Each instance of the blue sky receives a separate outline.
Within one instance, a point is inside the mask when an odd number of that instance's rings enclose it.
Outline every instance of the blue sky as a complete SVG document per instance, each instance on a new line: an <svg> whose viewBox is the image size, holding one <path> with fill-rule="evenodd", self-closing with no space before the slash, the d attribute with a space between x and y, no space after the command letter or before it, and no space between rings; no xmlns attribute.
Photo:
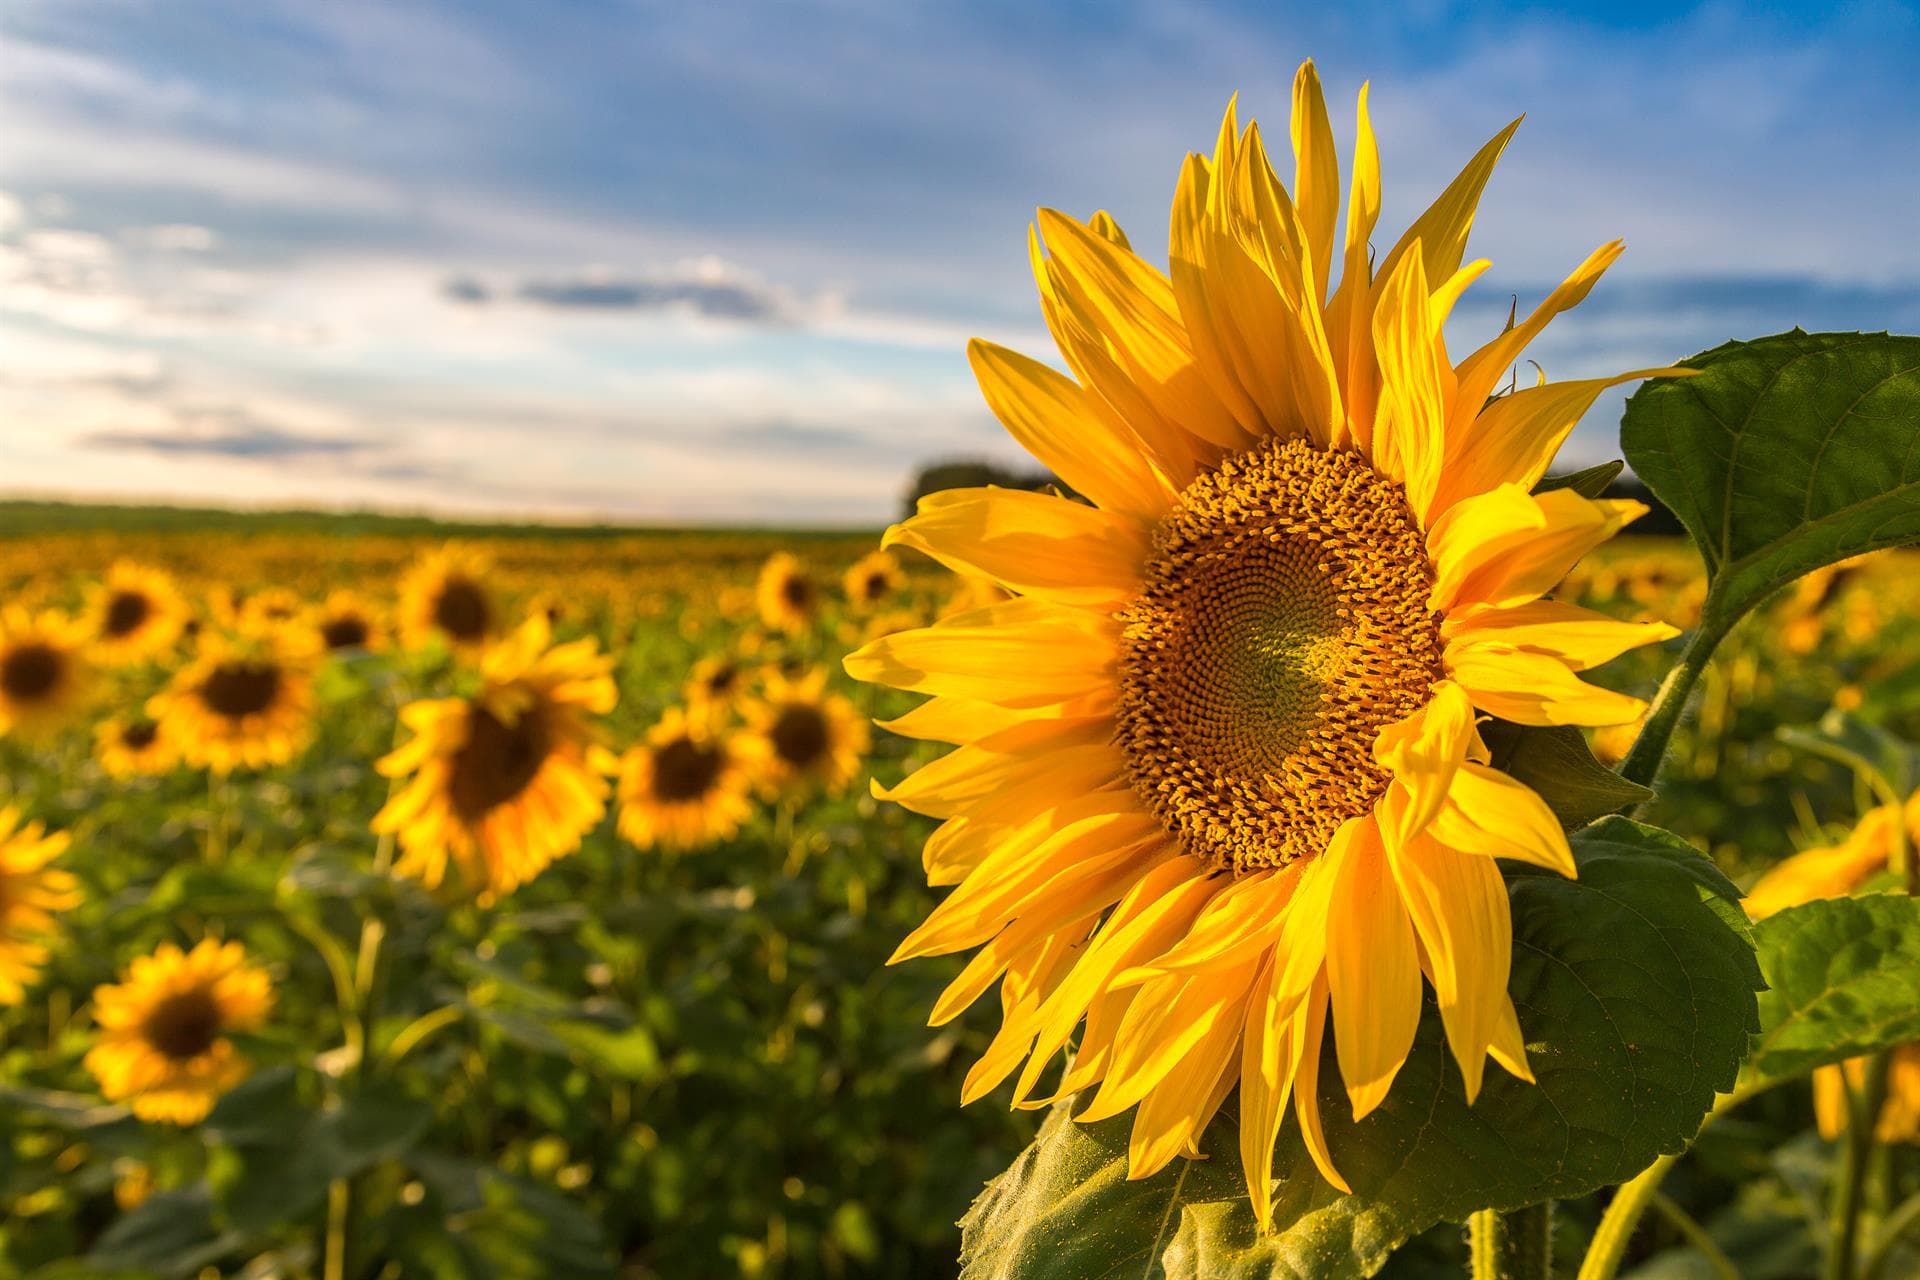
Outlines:
<svg viewBox="0 0 1920 1280"><path fill-rule="evenodd" d="M971 385L962 344L976 333L1046 355L1023 245L1034 206L1113 210L1144 254L1163 259L1168 202L1183 154L1209 146L1230 93L1280 137L1298 60L1317 59L1344 146L1359 82L1369 78L1394 234L1507 119L1529 113L1483 203L1472 249L1495 263L1452 323L1457 350L1495 329L1515 295L1526 308L1599 242L1624 236L1628 255L1532 353L1557 378L1656 364L1723 341L1791 327L1920 329L1920 19L1913 4L1750 7L1415 5L772 3L766 5L384 0L9 0L0 24L0 488L34 492L708 522L863 524L888 518L915 463L941 456L1014 457ZM1567 460L1612 457L1617 397L1581 425Z"/></svg>

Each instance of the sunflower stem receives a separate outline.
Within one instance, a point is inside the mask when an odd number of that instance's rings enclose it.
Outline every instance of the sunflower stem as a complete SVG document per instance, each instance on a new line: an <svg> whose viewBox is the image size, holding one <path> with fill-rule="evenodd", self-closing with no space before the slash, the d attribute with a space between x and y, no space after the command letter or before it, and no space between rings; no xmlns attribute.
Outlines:
<svg viewBox="0 0 1920 1280"><path fill-rule="evenodd" d="M1690 638L1678 662L1668 672L1655 696L1644 725L1619 768L1620 776L1643 786L1651 785L1695 686L1706 669L1710 658L1726 632L1728 624L1712 619L1710 609Z"/></svg>
<svg viewBox="0 0 1920 1280"><path fill-rule="evenodd" d="M1577 1280L1611 1280L1617 1273L1625 1255L1627 1247L1642 1215L1653 1199L1667 1171L1678 1159L1678 1154L1661 1156L1634 1178L1621 1185L1608 1205L1596 1230L1577 1275Z"/></svg>
<svg viewBox="0 0 1920 1280"><path fill-rule="evenodd" d="M1505 1213L1489 1209L1476 1212L1468 1221L1472 1280L1552 1280L1553 1202L1546 1202Z"/></svg>
<svg viewBox="0 0 1920 1280"><path fill-rule="evenodd" d="M1861 1088L1848 1090L1848 1118L1829 1218L1829 1250L1824 1274L1827 1280L1853 1280L1858 1275L1860 1230L1862 1222L1867 1168L1873 1154L1878 1118L1886 1097L1889 1055L1885 1051L1871 1056Z"/></svg>
<svg viewBox="0 0 1920 1280"><path fill-rule="evenodd" d="M1891 1212L1884 1220L1868 1247L1860 1269L1863 1280L1883 1280L1889 1260L1895 1247L1920 1224L1920 1194L1915 1194Z"/></svg>
<svg viewBox="0 0 1920 1280"><path fill-rule="evenodd" d="M1651 1196L1651 1206L1675 1228L1704 1259L1716 1280L1740 1280L1739 1272L1725 1252L1698 1221L1662 1192L1655 1190Z"/></svg>

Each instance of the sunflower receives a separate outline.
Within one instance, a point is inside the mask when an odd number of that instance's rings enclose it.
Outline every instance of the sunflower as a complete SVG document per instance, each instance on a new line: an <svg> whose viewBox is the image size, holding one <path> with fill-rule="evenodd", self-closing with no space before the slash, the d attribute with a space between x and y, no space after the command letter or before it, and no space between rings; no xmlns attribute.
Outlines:
<svg viewBox="0 0 1920 1280"><path fill-rule="evenodd" d="M189 613L186 601L167 573L122 560L111 566L104 582L94 589L87 615L87 627L93 654L99 661L113 666L130 663L168 652L178 640Z"/></svg>
<svg viewBox="0 0 1920 1280"><path fill-rule="evenodd" d="M223 775L237 767L258 768L284 763L304 748L312 732L313 689L310 651L290 628L267 636L257 632L204 632L194 658L147 705L147 712L187 764Z"/></svg>
<svg viewBox="0 0 1920 1280"><path fill-rule="evenodd" d="M862 757L871 742L866 723L846 697L825 692L826 671L819 669L795 677L782 672L770 673L762 697L745 708L746 719L758 738L761 780L772 791L787 791L817 787L830 794L839 792L860 772Z"/></svg>
<svg viewBox="0 0 1920 1280"><path fill-rule="evenodd" d="M669 709L649 732L644 743L632 747L621 757L617 788L620 805L619 832L639 848L692 849L734 835L752 812L748 794L751 778L749 756L738 736L720 731L710 713Z"/></svg>
<svg viewBox="0 0 1920 1280"><path fill-rule="evenodd" d="M1192 1147L1227 1093L1240 1087L1241 1154L1257 1216L1270 1221L1271 1153L1290 1096L1318 1170L1345 1190L1321 1129L1316 1084L1329 1013L1339 1074L1356 1118L1380 1105L1411 1048L1427 979L1471 1100L1488 1059L1530 1079L1508 981L1512 928L1497 856L1575 874L1563 829L1541 797L1491 766L1475 722L1484 714L1532 726L1631 722L1645 704L1584 683L1575 674L1674 630L1617 621L1544 596L1578 558L1646 509L1560 489L1533 494L1560 442L1603 388L1648 372L1494 393L1518 354L1552 317L1581 300L1621 246L1602 246L1529 317L1455 365L1443 342L1443 319L1486 262L1460 263L1479 192L1514 127L1502 131L1372 270L1379 172L1363 88L1341 283L1330 291L1339 173L1318 80L1309 62L1294 82L1295 194L1274 175L1257 127L1240 128L1229 106L1213 157L1188 157L1174 201L1170 276L1136 256L1114 221L1041 211L1031 250L1046 318L1074 377L977 339L968 351L988 404L1016 439L1087 501L992 488L936 493L883 539L996 581L1016 597L870 643L845 661L854 677L934 696L892 727L958 748L880 795L945 820L924 854L933 883L958 885L894 958L982 949L934 1009L948 1021L1002 977L1003 1027L963 1087L975 1099L1021 1068L1013 1097L1024 1104L1084 1017L1086 1026L1060 1094L1084 1092L1083 1121L1134 1111L1128 1176L1146 1177Z"/></svg>
<svg viewBox="0 0 1920 1280"><path fill-rule="evenodd" d="M406 648L420 650L438 642L462 653L478 653L504 629L500 609L485 581L493 566L490 558L471 549L451 544L422 558L400 581L397 626Z"/></svg>
<svg viewBox="0 0 1920 1280"><path fill-rule="evenodd" d="M696 661L683 688L683 697L693 709L718 709L732 706L742 700L754 678L757 668L735 657L724 655L712 655Z"/></svg>
<svg viewBox="0 0 1920 1280"><path fill-rule="evenodd" d="M108 775L120 779L163 774L171 770L179 758L171 739L165 734L157 721L144 715L111 716L95 726L95 757Z"/></svg>
<svg viewBox="0 0 1920 1280"><path fill-rule="evenodd" d="M878 610L895 596L905 583L905 576L894 557L885 550L877 550L864 556L848 568L843 578L843 592L848 602L858 611L864 613Z"/></svg>
<svg viewBox="0 0 1920 1280"><path fill-rule="evenodd" d="M164 942L154 954L133 960L122 983L95 988L94 1017L101 1033L83 1061L109 1100L130 1102L134 1114L144 1120L185 1125L203 1119L215 1101L247 1075L249 1066L229 1038L230 1033L250 1031L262 1025L273 1000L267 972L249 963L242 944L204 939L188 952Z"/></svg>
<svg viewBox="0 0 1920 1280"><path fill-rule="evenodd" d="M1755 921L1808 901L1850 895L1889 869L1895 845L1902 839L1901 822L1909 847L1920 847L1920 791L1916 791L1903 806L1883 805L1870 810L1839 844L1805 850L1772 867L1751 889L1743 903ZM1876 1124L1877 1141L1920 1143L1920 1042L1895 1047L1890 1054L1886 1098ZM1832 1141L1847 1128L1851 1092L1861 1087L1866 1075L1867 1058L1858 1057L1815 1070L1813 1084L1816 1119L1821 1135Z"/></svg>
<svg viewBox="0 0 1920 1280"><path fill-rule="evenodd" d="M811 628L820 606L820 591L804 563L789 553L779 551L768 558L761 570L757 581L755 597L760 618L766 626L788 634L803 634Z"/></svg>
<svg viewBox="0 0 1920 1280"><path fill-rule="evenodd" d="M599 768L598 730L587 717L609 713L618 698L610 664L591 637L553 646L546 618L537 614L486 652L481 662L479 691L471 696L419 701L402 708L401 719L414 737L377 763L381 774L406 781L372 821L375 832L396 834L403 853L395 869L434 887L441 884L450 858L466 882L485 897L510 891L574 849L604 813L608 785Z"/></svg>
<svg viewBox="0 0 1920 1280"><path fill-rule="evenodd" d="M308 613L308 607L299 594L289 589L280 587L269 587L248 594L238 600L229 625L241 629L269 633L288 626Z"/></svg>
<svg viewBox="0 0 1920 1280"><path fill-rule="evenodd" d="M50 865L68 847L69 837L64 833L47 833L38 821L21 826L16 808L0 809L0 1005L18 1004L24 997L25 987L36 980L48 950L39 939L55 930L55 915L79 905L82 896L73 875Z"/></svg>
<svg viewBox="0 0 1920 1280"><path fill-rule="evenodd" d="M0 612L0 734L13 734L32 738L43 737L69 719L84 701L91 685L91 667L83 651L86 630L58 612L46 611L35 614L17 606L8 606Z"/></svg>
<svg viewBox="0 0 1920 1280"><path fill-rule="evenodd" d="M349 590L334 590L312 615L312 623L320 646L330 653L378 652L386 647L387 637L376 609L357 593Z"/></svg>

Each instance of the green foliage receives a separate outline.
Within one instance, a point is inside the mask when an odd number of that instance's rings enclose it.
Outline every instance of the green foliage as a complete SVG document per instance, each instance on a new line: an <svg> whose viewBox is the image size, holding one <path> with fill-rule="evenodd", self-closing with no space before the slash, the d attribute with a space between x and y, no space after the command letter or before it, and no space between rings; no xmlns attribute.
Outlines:
<svg viewBox="0 0 1920 1280"><path fill-rule="evenodd" d="M980 1197L964 1224L967 1280L1118 1275L1271 1278L1372 1276L1402 1242L1439 1222L1460 1222L1480 1208L1513 1209L1542 1199L1579 1196L1634 1175L1657 1155L1683 1150L1719 1091L1731 1087L1756 1019L1754 994L1761 977L1728 880L1675 836L1612 817L1575 836L1578 880L1515 865L1507 868L1516 947L1511 986L1537 1085L1490 1070L1481 1097L1470 1107L1431 1005L1423 1017L1412 1054L1380 1109L1354 1123L1328 1046L1319 1100L1333 1157L1355 1192L1344 1196L1318 1177L1292 1120L1279 1137L1274 1235L1258 1237L1239 1168L1236 1127L1229 1113L1207 1130L1201 1162L1181 1160L1149 1180L1125 1181L1129 1116L1089 1126L1070 1122L1066 1102L1054 1109L1035 1144Z"/></svg>
<svg viewBox="0 0 1920 1280"><path fill-rule="evenodd" d="M1643 803L1655 794L1649 789L1630 782L1598 762L1581 731L1570 726L1525 726L1494 720L1483 727L1482 735L1491 753L1493 765L1538 792L1566 828L1576 829L1614 812Z"/></svg>
<svg viewBox="0 0 1920 1280"><path fill-rule="evenodd" d="M1716 637L1781 585L1828 564L1872 550L1920 540L1920 338L1872 334L1793 332L1724 345L1682 362L1704 372L1692 378L1651 380L1630 397L1622 425L1623 448L1636 473L1681 517L1704 560L1711 583L1701 625Z"/></svg>

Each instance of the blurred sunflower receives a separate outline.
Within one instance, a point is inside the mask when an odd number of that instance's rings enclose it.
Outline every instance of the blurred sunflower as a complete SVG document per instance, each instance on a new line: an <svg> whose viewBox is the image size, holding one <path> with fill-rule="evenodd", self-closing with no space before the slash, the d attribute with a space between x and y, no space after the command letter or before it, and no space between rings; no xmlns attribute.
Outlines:
<svg viewBox="0 0 1920 1280"><path fill-rule="evenodd" d="M179 755L158 722L144 715L111 716L95 725L95 758L108 775L119 779L164 774L174 767Z"/></svg>
<svg viewBox="0 0 1920 1280"><path fill-rule="evenodd" d="M73 716L85 701L92 684L90 664L84 652L86 628L53 610L34 614L16 605L0 609L0 733L35 738L47 735Z"/></svg>
<svg viewBox="0 0 1920 1280"><path fill-rule="evenodd" d="M884 550L876 550L864 556L849 567L843 578L843 592L848 602L858 611L864 613L875 611L888 603L904 586L906 579L894 556Z"/></svg>
<svg viewBox="0 0 1920 1280"><path fill-rule="evenodd" d="M24 997L25 987L35 981L48 953L41 939L56 929L55 914L77 907L83 898L73 875L49 865L67 849L70 837L65 833L47 833L38 820L21 826L17 809L0 809L0 1005L19 1004Z"/></svg>
<svg viewBox="0 0 1920 1280"><path fill-rule="evenodd" d="M683 697L695 709L732 707L745 696L752 681L754 668L734 657L725 655L712 655L695 661L683 689Z"/></svg>
<svg viewBox="0 0 1920 1280"><path fill-rule="evenodd" d="M271 632L288 626L308 612L307 606L297 592L281 587L268 587L248 594L239 600L230 625L240 629Z"/></svg>
<svg viewBox="0 0 1920 1280"><path fill-rule="evenodd" d="M621 758L617 787L620 810L618 827L622 836L640 848L692 849L734 835L750 814L750 762L739 738L718 728L711 713L671 708L649 732L644 743L633 745Z"/></svg>
<svg viewBox="0 0 1920 1280"><path fill-rule="evenodd" d="M777 552L765 562L758 577L755 598L760 618L766 626L788 634L803 634L812 627L820 605L820 593L806 566L791 553Z"/></svg>
<svg viewBox="0 0 1920 1280"><path fill-rule="evenodd" d="M477 653L504 629L499 607L485 584L492 567L491 558L471 549L450 544L421 558L402 578L397 609L399 634L405 646L416 651L438 642L460 652Z"/></svg>
<svg viewBox="0 0 1920 1280"><path fill-rule="evenodd" d="M147 705L147 712L187 765L223 774L239 767L260 768L287 762L306 746L312 731L313 691L310 656L302 637L287 629L272 634L208 632L202 634L194 657Z"/></svg>
<svg viewBox="0 0 1920 1280"><path fill-rule="evenodd" d="M274 997L267 972L249 963L242 944L205 939L187 953L166 942L151 955L133 960L122 983L95 988L94 1016L100 1034L83 1061L109 1100L129 1102L135 1115L149 1121L191 1125L205 1117L215 1101L248 1074L248 1064L229 1039L230 1033L254 1030L264 1022Z"/></svg>
<svg viewBox="0 0 1920 1280"><path fill-rule="evenodd" d="M598 730L588 717L609 713L618 699L610 664L591 637L553 646L546 618L537 614L485 652L479 671L480 690L471 696L413 702L400 713L413 738L377 763L382 775L408 780L372 820L375 832L396 834L402 853L395 870L435 887L442 882L450 858L467 884L487 898L513 889L577 847L581 838L604 814L608 785L600 770Z"/></svg>
<svg viewBox="0 0 1920 1280"><path fill-rule="evenodd" d="M104 581L93 590L87 614L87 628L91 641L91 652L96 659L111 666L130 663L165 653L177 642L189 613L187 603L168 574L124 560L112 564Z"/></svg>
<svg viewBox="0 0 1920 1280"><path fill-rule="evenodd" d="M387 638L377 610L358 593L348 590L334 590L313 614L313 625L320 645L329 653L377 652L385 649Z"/></svg>
<svg viewBox="0 0 1920 1280"><path fill-rule="evenodd" d="M1851 895L1889 869L1895 845L1904 838L1910 849L1920 849L1920 791L1916 791L1903 806L1881 805L1869 811L1838 845L1811 848L1781 861L1760 878L1743 902L1754 921L1809 901ZM1876 1124L1876 1139L1882 1142L1920 1143L1920 1042L1891 1050L1886 1098ZM1832 1141L1845 1131L1851 1110L1850 1095L1864 1082L1868 1059L1860 1057L1816 1069L1812 1078L1817 1125L1822 1136Z"/></svg>
<svg viewBox="0 0 1920 1280"><path fill-rule="evenodd" d="M772 791L793 791L817 788L834 795L860 773L862 757L871 743L867 724L846 697L825 692L826 670L818 669L795 678L781 672L769 673L762 697L744 707L747 722L758 737L761 780Z"/></svg>
<svg viewBox="0 0 1920 1280"><path fill-rule="evenodd" d="M1240 1087L1241 1155L1257 1215L1269 1222L1272 1148L1289 1098L1321 1174L1345 1188L1320 1129L1317 1070L1330 1011L1337 1067L1356 1117L1380 1105L1412 1046L1426 976L1471 1100L1488 1058L1529 1079L1522 1035L1508 991L1512 925L1497 856L1575 873L1563 828L1539 795L1490 766L1475 723L1482 713L1533 726L1630 722L1645 704L1582 682L1575 673L1673 633L1542 598L1582 555L1645 510L1640 504L1532 490L1582 411L1608 386L1658 370L1494 394L1525 344L1586 294L1621 246L1602 246L1526 319L1455 365L1441 335L1451 306L1487 263L1460 263L1478 196L1513 127L1502 131L1372 270L1380 178L1363 88L1345 247L1336 254L1339 171L1318 80L1309 62L1295 78L1293 196L1273 173L1259 131L1227 112L1214 156L1187 159L1173 205L1170 277L1135 255L1114 221L1041 211L1031 251L1047 321L1075 378L981 340L969 352L987 402L1015 438L1089 504L1043 493L990 489L937 493L885 538L1017 592L1016 598L871 643L845 660L854 677L935 696L896 727L959 747L881 795L947 821L925 852L932 881L958 886L893 958L982 949L934 1009L948 1021L1004 975L1002 1029L963 1087L975 1099L1022 1067L1013 1095L1024 1104L1083 1018L1087 1026L1059 1094L1088 1091L1080 1120L1134 1112L1128 1176L1145 1177L1192 1148L1228 1091Z"/></svg>

